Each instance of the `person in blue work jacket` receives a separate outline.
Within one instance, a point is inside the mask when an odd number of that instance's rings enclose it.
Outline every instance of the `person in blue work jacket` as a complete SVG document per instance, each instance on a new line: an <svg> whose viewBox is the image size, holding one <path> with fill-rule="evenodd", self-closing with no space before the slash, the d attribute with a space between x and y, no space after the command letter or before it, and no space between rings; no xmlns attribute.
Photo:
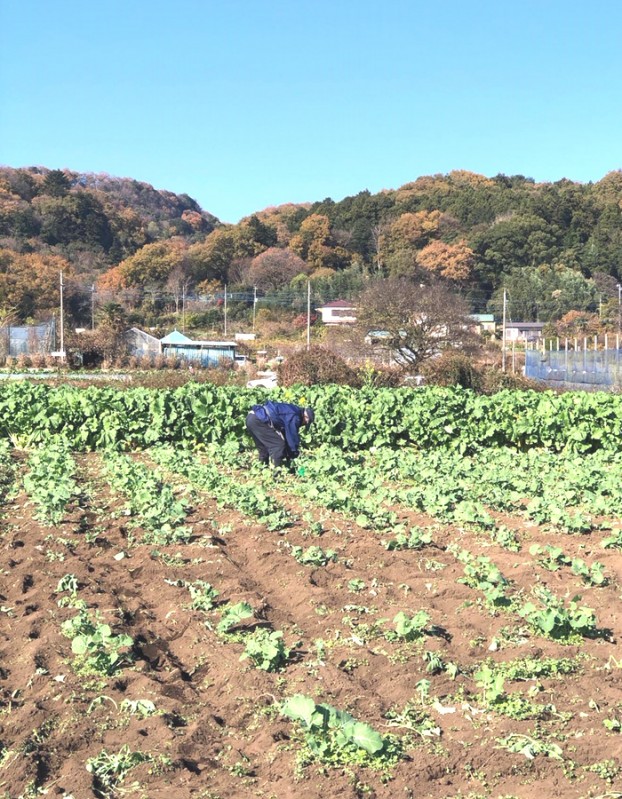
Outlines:
<svg viewBox="0 0 622 799"><path fill-rule="evenodd" d="M284 462L288 462L298 456L300 443L299 429L303 424L308 427L314 420L314 410L309 407L304 408L290 403L276 402L270 400L262 405L254 405L248 415L246 421L246 426L256 445L260 463L268 464L270 460L276 468Z"/></svg>

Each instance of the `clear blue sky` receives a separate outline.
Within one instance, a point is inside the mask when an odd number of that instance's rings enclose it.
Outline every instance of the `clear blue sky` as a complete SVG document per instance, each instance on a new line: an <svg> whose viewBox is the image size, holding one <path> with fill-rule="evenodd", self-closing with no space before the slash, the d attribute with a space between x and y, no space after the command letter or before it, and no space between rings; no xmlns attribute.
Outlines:
<svg viewBox="0 0 622 799"><path fill-rule="evenodd" d="M498 173L527 175L538 181L558 180L595 181L622 165L622 0L445 0L440 3L416 0L90 0L0 0L0 163L15 167L37 165L130 177L194 198L222 221L231 222L269 205L320 200L399 186L422 175L465 169L491 176Z"/></svg>

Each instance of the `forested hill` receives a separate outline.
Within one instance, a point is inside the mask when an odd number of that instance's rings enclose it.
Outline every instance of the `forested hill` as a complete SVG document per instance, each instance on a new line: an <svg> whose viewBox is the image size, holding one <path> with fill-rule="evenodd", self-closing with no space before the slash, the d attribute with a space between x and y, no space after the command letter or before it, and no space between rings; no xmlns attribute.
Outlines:
<svg viewBox="0 0 622 799"><path fill-rule="evenodd" d="M51 306L52 273L63 267L77 280L94 280L109 293L128 289L170 292L181 280L191 290L221 286L256 287L260 293L292 296L311 280L317 296L354 295L365 281L381 275L408 276L423 282L433 277L449 283L470 300L474 311L495 309L503 286L510 293L514 318L555 319L571 309L593 309L604 300L618 301L617 284L622 277L622 171L612 171L596 183L583 184L567 180L541 184L522 176L485 176L463 171L421 177L397 189L302 205L292 204L261 210L236 225L222 225L187 195L176 195L133 180L39 168L17 169L0 168L0 310L11 305L21 316Z"/></svg>
<svg viewBox="0 0 622 799"><path fill-rule="evenodd" d="M2 245L30 251L49 252L66 258L78 267L106 269L133 254L147 243L176 236L188 237L205 236L219 223L216 217L203 211L197 202L185 194L178 195L129 178L118 178L103 174L79 173L66 170L50 170L40 167L21 169L0 167L0 234Z"/></svg>

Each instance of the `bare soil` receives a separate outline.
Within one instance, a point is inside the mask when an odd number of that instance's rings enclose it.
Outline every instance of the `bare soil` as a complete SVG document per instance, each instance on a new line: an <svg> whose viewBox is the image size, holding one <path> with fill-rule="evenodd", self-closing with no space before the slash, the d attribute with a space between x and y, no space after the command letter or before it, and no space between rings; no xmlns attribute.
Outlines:
<svg viewBox="0 0 622 799"><path fill-rule="evenodd" d="M163 798L295 797L420 797L427 799L454 797L615 797L622 791L622 733L606 730L603 719L621 718L622 554L599 548L600 536L561 536L511 516L502 520L517 531L524 549L511 554L482 536L438 524L433 545L419 551L388 551L381 543L388 536L362 529L335 513L284 498L299 519L281 535L201 496L188 519L195 535L189 544L158 548L140 543L141 534L100 475L99 455L79 456L86 500L70 508L64 523L52 528L36 521L26 497L19 493L3 510L0 566L0 798L51 796L90 799L107 795L86 767L88 759L124 748L149 754L152 760L136 765L110 796ZM537 580L561 596L580 594L597 615L601 636L568 645L524 633L516 616L487 610L476 591L459 582L464 568L446 548L451 541L492 558L502 572L527 594ZM407 735L403 759L387 774L363 767L340 768L296 764L303 740L295 725L279 713L279 703L298 692L352 713L384 734ZM77 610L58 606L57 582L68 573L77 576L80 597L115 629L132 636L134 662L110 678L81 673L60 624ZM473 674L483 660L507 661L524 658L577 658L577 674L540 679L532 702L552 706L540 719L518 720L487 709ZM245 645L216 632L219 613L191 610L189 593L172 582L203 580L218 588L220 602L248 601L256 612L251 624L282 631L293 651L288 665L278 673L266 673L239 659ZM566 570L551 573L535 567L527 549L531 543L558 543L568 556L603 562L611 584L589 589ZM420 642L389 641L384 634L400 610L412 615L423 608L438 630ZM428 737L391 725L386 712L403 709L409 703L426 711L440 729L441 735ZM507 752L498 742L513 733L560 745L564 760ZM335 549L338 560L318 569L301 565L292 557L287 544ZM461 670L456 678L427 672L423 652L432 650ZM158 713L146 718L123 711L122 702L141 700L153 701ZM318 538L310 536L306 513L321 521L325 532ZM412 524L435 524L402 507L399 513ZM526 698L535 681L506 686ZM430 680L429 701L421 700L419 681ZM355 593L349 584L355 577L365 585Z"/></svg>

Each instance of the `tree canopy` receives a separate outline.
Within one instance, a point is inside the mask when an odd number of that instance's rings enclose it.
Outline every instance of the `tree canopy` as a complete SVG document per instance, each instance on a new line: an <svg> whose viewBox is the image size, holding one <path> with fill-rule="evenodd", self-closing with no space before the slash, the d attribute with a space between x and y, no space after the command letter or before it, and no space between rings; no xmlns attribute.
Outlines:
<svg viewBox="0 0 622 799"><path fill-rule="evenodd" d="M497 311L502 290L507 289L514 318L548 321L573 309L593 312L596 304L617 298L616 284L622 279L622 171L612 171L596 183L582 184L565 179L552 183L538 183L522 175L488 177L463 170L419 177L401 187L372 194L367 189L337 202L329 197L315 203L281 205L260 210L234 225L224 225L186 194L175 194L132 179L38 167L19 169L0 167L0 247L16 256L58 257L72 268L76 281L97 282L110 290L165 291L173 274L191 289L208 284L248 289L257 284L272 292L297 291L308 276L321 296L353 295L364 282L379 277L405 278L426 283L433 279L459 290L475 312Z"/></svg>

